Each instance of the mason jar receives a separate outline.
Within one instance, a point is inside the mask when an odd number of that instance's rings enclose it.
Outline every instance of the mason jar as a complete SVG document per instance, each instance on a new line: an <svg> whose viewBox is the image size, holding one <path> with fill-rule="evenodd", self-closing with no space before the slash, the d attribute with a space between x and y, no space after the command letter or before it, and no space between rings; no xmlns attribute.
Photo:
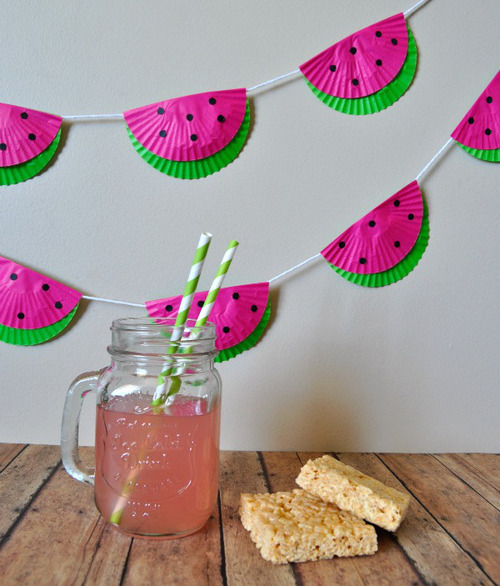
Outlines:
<svg viewBox="0 0 500 586"><path fill-rule="evenodd" d="M67 472L78 480L94 486L95 503L101 515L119 531L133 536L155 538L174 538L188 535L202 528L210 517L216 505L218 486L221 392L221 380L214 366L215 348L215 326L209 322L196 328L193 320L188 320L180 341L174 342L179 331L172 319L124 318L115 320L111 325L110 366L99 371L80 375L69 387L64 408L61 438L62 459ZM86 468L79 456L78 439L79 417L84 398L92 391L96 397L95 469Z"/></svg>

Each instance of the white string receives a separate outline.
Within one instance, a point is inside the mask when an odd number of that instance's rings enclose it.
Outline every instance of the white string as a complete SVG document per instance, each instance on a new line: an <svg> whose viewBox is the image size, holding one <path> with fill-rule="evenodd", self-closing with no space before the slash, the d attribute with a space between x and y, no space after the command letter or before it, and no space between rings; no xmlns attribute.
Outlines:
<svg viewBox="0 0 500 586"><path fill-rule="evenodd" d="M418 183L421 179L430 169L444 154L454 142L454 138L450 138L433 157L427 164L420 172L415 179Z"/></svg>
<svg viewBox="0 0 500 586"><path fill-rule="evenodd" d="M82 295L82 298L85 299L92 301L98 301L102 302L129 306L145 308L145 304L140 304L129 302L104 298Z"/></svg>
<svg viewBox="0 0 500 586"><path fill-rule="evenodd" d="M61 116L62 120L73 121L84 120L107 119L123 119L123 113L117 113L115 114L99 114L79 115L75 115Z"/></svg>
<svg viewBox="0 0 500 586"><path fill-rule="evenodd" d="M274 78L251 87L247 89L247 92L251 92L258 89L278 82L292 76L297 74L300 73L300 69L298 69L293 71Z"/></svg>
<svg viewBox="0 0 500 586"><path fill-rule="evenodd" d="M321 257L321 253L319 253L302 262L281 273L278 275L268 280L270 281L267 282L271 283L281 278L298 269L315 260L320 257Z"/></svg>
<svg viewBox="0 0 500 586"><path fill-rule="evenodd" d="M422 6L430 0L420 0L420 1L410 8L403 13L405 19L409 17L410 16Z"/></svg>

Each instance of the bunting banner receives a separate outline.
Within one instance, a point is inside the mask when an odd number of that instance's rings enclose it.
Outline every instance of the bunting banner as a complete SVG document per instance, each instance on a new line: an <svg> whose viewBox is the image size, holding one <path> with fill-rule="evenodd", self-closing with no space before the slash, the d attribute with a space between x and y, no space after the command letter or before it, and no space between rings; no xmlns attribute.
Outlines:
<svg viewBox="0 0 500 586"><path fill-rule="evenodd" d="M499 71L453 132L450 138L413 181L388 198L339 235L320 252L268 281L221 289L210 317L216 326L218 362L228 360L253 347L262 336L271 316L269 290L273 282L321 256L336 273L356 285L368 287L388 286L404 278L417 266L429 242L429 215L418 182L455 141L470 154L482 160L498 162L500 149L500 73ZM248 100L244 89L214 92L158 103L126 113L128 129L134 141L148 149L162 165L171 166L179 176L202 176L206 169L216 168L222 164L222 159L215 159L229 148L233 154L241 146L238 137L248 120ZM139 304L86 296L46 276L6 258L0 257L0 340L15 345L35 345L46 341L61 333L74 317L82 298L144 308L152 319L177 316L181 295L149 301ZM59 140L61 118L11 106L9 113L13 127L31 120L33 125L24 127L36 137L23 144L21 133L13 131L1 135L11 137L19 146L15 155L0 147L0 152L13 170L39 159ZM196 293L189 317L197 318L208 292ZM193 123L191 143L182 140L184 120ZM162 144L159 128L167 130L179 139ZM155 119L155 132L150 131L144 120ZM203 131L208 127L214 128L218 126L218 135ZM166 124L163 117L169 111L172 125ZM202 162L212 160L215 167L204 167ZM195 122L195 114L206 119L205 123ZM194 164L189 171L182 171L182 165Z"/></svg>
<svg viewBox="0 0 500 586"><path fill-rule="evenodd" d="M163 100L152 104L128 110L120 114L63 117L4 103L0 103L0 185L10 185L25 181L40 173L55 156L60 139L62 122L83 119L117 118L124 121L130 142L139 155L151 166L164 174L181 179L200 179L219 171L235 160L242 150L248 135L251 122L249 92L300 73L314 94L329 107L343 113L354 115L364 115L376 113L394 104L409 88L415 75L417 63L417 46L405 19L428 0L422 0L405 12L397 14L360 30L339 41L304 63L296 70L248 89L244 88L207 92Z"/></svg>

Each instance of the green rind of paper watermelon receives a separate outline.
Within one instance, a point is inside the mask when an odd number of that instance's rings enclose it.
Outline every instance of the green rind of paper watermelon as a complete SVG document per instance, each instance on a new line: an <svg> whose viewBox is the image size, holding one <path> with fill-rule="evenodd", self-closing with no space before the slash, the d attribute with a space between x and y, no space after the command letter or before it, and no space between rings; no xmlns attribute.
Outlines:
<svg viewBox="0 0 500 586"><path fill-rule="evenodd" d="M468 147L457 141L455 141L461 148L469 154L476 158L487 161L492 162L500 162L500 149L487 149L485 150Z"/></svg>
<svg viewBox="0 0 500 586"><path fill-rule="evenodd" d="M256 327L250 335L239 343L232 347L219 351L219 353L214 360L217 363L223 362L235 357L245 351L254 347L262 335L269 321L271 314L271 304L269 300L268 303L260 321Z"/></svg>
<svg viewBox="0 0 500 586"><path fill-rule="evenodd" d="M426 204L424 199L424 210L421 230L414 246L405 258L400 262L390 269L378 273L368 274L358 274L346 271L335 266L329 263L332 268L341 276L346 279L355 284L367 287L380 287L392 284L404 278L415 268L422 257L428 245L430 230L428 212Z"/></svg>
<svg viewBox="0 0 500 586"><path fill-rule="evenodd" d="M50 161L53 157L57 149L60 140L62 129L59 129L57 135L47 148L38 155L31 159L23 163L6 167L0 167L0 185L10 185L19 183L27 180L38 174Z"/></svg>
<svg viewBox="0 0 500 586"><path fill-rule="evenodd" d="M236 159L242 149L248 134L250 123L250 107L247 99L245 115L242 123L238 131L232 140L222 149L216 153L208 157L194 161L174 161L157 156L143 146L134 136L127 125L127 131L131 142L135 149L145 161L159 171L166 174L177 178L186 179L197 179L205 177L219 171Z"/></svg>
<svg viewBox="0 0 500 586"><path fill-rule="evenodd" d="M401 69L391 82L379 91L367 96L360 98L339 98L322 92L314 86L306 79L307 84L316 96L328 106L342 113L353 115L365 115L375 113L387 108L399 100L408 89L415 75L417 63L417 47L413 36L408 26L408 49L405 61Z"/></svg>
<svg viewBox="0 0 500 586"><path fill-rule="evenodd" d="M55 323L43 328L33 329L21 329L13 328L0 324L0 340L7 343L15 345L23 345L23 346L40 344L54 337L67 327L77 311L78 303L73 310L66 316L62 319Z"/></svg>

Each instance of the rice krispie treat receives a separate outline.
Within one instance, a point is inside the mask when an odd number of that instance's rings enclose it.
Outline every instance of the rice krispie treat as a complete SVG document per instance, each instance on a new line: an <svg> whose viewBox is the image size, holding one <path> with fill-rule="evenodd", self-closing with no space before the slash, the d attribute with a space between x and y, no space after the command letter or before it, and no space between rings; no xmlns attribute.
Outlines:
<svg viewBox="0 0 500 586"><path fill-rule="evenodd" d="M300 562L331 558L335 556L343 557L374 554L377 550L377 537L374 527L345 511L341 511L336 505L330 504L302 490L296 489L292 492L280 492L272 494L242 494L240 502L240 515L243 526L250 532L250 536L260 551L263 558L276 564L282 564L288 562Z"/></svg>
<svg viewBox="0 0 500 586"><path fill-rule="evenodd" d="M302 468L296 482L302 488L329 503L333 503L343 510L348 511L359 517L390 531L394 531L398 528L406 513L409 503L409 496L374 479L341 462L330 456L326 455L314 460L310 460Z"/></svg>

